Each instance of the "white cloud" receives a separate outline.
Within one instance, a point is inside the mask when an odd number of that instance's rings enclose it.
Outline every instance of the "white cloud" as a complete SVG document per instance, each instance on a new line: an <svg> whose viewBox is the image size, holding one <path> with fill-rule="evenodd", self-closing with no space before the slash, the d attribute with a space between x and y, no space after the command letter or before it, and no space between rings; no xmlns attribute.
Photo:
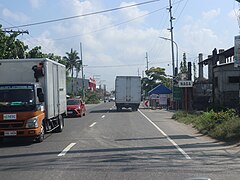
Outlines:
<svg viewBox="0 0 240 180"><path fill-rule="evenodd" d="M136 24L136 22L139 23L144 22L145 19L143 17L140 16L143 16L149 12L145 11L142 11L137 7L135 6L130 8L124 9L122 9L121 12L121 16L123 17L127 20L135 19L135 18L140 17L142 18L139 18L134 21ZM120 5L120 7L129 6L137 3L134 2L130 2L128 3L126 2L122 2Z"/></svg>
<svg viewBox="0 0 240 180"><path fill-rule="evenodd" d="M114 24L122 21L122 18L114 19L108 14L101 14L73 19L52 25L48 25L48 32L43 33L37 39L42 42L44 52L53 52L62 56L72 48L79 51L79 43L82 42L83 48L83 61L86 66L85 69L86 69L85 73L87 78L100 73L102 80L105 80L108 88L113 89L114 81L116 75L137 75L139 70L141 76L142 71L146 69L146 64L145 53L151 48L159 48L154 51L157 52L156 56L158 56L158 51L160 51L162 59L169 59L170 51L164 47L160 48L156 46L162 42L157 38L160 34L161 30L150 28L143 28L139 27L138 21L128 26L113 26ZM65 12L69 12L67 16L78 15L96 11L98 11L99 7L89 1L82 1L72 0L71 2L62 1ZM137 8L131 8L127 11L124 11L127 16L126 18L131 19L146 13ZM52 35L57 38L61 38L75 36L74 38L65 39L57 41L53 40ZM168 66L165 62L161 67ZM113 66L104 68L99 66ZM151 60L156 62L156 58ZM90 68L98 66L100 68ZM152 44L153 40L156 44ZM152 59L155 55L151 55Z"/></svg>
<svg viewBox="0 0 240 180"><path fill-rule="evenodd" d="M207 54L211 54L212 50L215 48L219 49L220 48L225 48L224 45L225 44L221 41L221 37L218 37L217 34L215 34L213 30L209 28L201 26L202 25L197 23L193 24L184 25L181 31L182 36L181 39L182 45L188 54L189 51L191 54L195 54L196 57L199 53Z"/></svg>
<svg viewBox="0 0 240 180"><path fill-rule="evenodd" d="M37 38L31 39L31 44L29 44L29 40L24 40L25 44L28 44L30 49L34 48L36 46L41 46L42 50L42 52L47 53L53 53L57 55L59 55L63 54L61 50L61 48L63 48L61 44L59 44L51 38L51 33L49 31L45 31L41 33Z"/></svg>
<svg viewBox="0 0 240 180"><path fill-rule="evenodd" d="M236 20L234 19L240 18L240 10L236 9L231 10L228 14L228 18L229 16L230 18Z"/></svg>
<svg viewBox="0 0 240 180"><path fill-rule="evenodd" d="M221 11L219 7L218 9L213 9L209 11L205 12L202 13L203 18L206 20L211 20L219 16Z"/></svg>
<svg viewBox="0 0 240 180"><path fill-rule="evenodd" d="M5 7L2 11L3 16L7 18L13 19L14 21L21 22L27 22L30 18L23 13L19 12L13 12L6 8Z"/></svg>
<svg viewBox="0 0 240 180"><path fill-rule="evenodd" d="M40 4L40 0L29 0L30 3L33 8L39 8Z"/></svg>

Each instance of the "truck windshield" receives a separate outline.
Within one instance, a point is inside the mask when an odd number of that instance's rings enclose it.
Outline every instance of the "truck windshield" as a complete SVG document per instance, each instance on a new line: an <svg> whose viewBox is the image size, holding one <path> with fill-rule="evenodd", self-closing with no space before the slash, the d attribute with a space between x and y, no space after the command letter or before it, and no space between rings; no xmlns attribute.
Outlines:
<svg viewBox="0 0 240 180"><path fill-rule="evenodd" d="M31 85L0 85L0 110L1 112L12 111L19 111L32 110L32 107L33 109L35 103L34 92L34 87Z"/></svg>

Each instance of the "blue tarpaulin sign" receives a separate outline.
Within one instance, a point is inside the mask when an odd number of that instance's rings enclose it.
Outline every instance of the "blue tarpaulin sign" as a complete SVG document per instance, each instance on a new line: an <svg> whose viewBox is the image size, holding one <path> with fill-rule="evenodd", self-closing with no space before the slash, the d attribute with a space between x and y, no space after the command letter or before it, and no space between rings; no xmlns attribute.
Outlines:
<svg viewBox="0 0 240 180"><path fill-rule="evenodd" d="M170 94L173 92L171 90L162 84L161 84L157 86L148 92L149 95L156 94Z"/></svg>

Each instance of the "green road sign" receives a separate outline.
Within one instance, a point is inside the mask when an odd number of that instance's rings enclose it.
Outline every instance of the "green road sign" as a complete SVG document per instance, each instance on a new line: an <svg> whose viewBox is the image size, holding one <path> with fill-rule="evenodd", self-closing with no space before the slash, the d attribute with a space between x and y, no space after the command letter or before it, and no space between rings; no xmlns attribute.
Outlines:
<svg viewBox="0 0 240 180"><path fill-rule="evenodd" d="M174 86L173 89L173 99L176 100L181 100L182 98L182 88Z"/></svg>

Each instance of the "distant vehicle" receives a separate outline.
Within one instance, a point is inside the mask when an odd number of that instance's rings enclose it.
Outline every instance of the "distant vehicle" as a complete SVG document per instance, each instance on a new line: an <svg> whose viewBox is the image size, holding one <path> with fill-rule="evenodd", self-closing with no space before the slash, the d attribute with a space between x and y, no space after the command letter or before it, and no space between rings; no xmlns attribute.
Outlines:
<svg viewBox="0 0 240 180"><path fill-rule="evenodd" d="M109 97L109 102L114 102L115 101L115 97Z"/></svg>
<svg viewBox="0 0 240 180"><path fill-rule="evenodd" d="M65 66L49 59L45 58L43 59L38 58L34 59L7 59L1 60L0 67L0 140L11 137L27 137L32 138L37 142L42 142L44 139L44 134L47 132L60 132L63 130L64 122L64 117L67 111L66 104L66 70Z"/></svg>
<svg viewBox="0 0 240 180"><path fill-rule="evenodd" d="M104 103L109 102L109 97L104 97Z"/></svg>
<svg viewBox="0 0 240 180"><path fill-rule="evenodd" d="M117 108L117 112L118 111L122 110L123 106L125 108L131 108L133 112L134 111L137 111L139 107L141 100L141 77L137 76L117 76L115 82L115 104Z"/></svg>
<svg viewBox="0 0 240 180"><path fill-rule="evenodd" d="M81 117L86 115L86 110L85 103L79 98L70 98L72 99L67 99L67 116L70 117Z"/></svg>

